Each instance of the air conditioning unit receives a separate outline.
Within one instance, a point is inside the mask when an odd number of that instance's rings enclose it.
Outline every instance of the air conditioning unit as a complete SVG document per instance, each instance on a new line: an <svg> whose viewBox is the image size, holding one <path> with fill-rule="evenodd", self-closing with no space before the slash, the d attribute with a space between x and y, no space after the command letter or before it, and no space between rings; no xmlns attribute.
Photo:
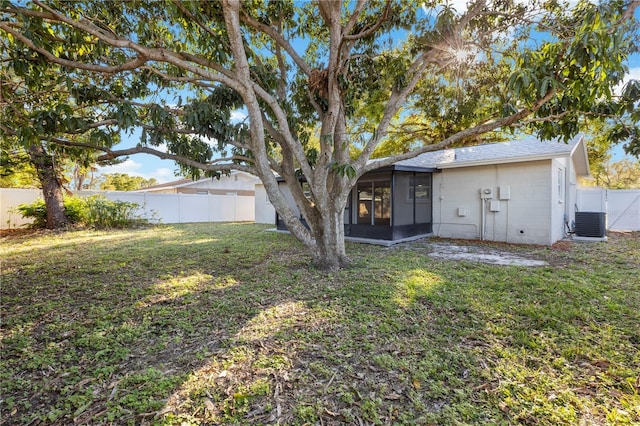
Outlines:
<svg viewBox="0 0 640 426"><path fill-rule="evenodd" d="M604 238L606 231L606 212L575 212L575 235L581 237L589 237Z"/></svg>

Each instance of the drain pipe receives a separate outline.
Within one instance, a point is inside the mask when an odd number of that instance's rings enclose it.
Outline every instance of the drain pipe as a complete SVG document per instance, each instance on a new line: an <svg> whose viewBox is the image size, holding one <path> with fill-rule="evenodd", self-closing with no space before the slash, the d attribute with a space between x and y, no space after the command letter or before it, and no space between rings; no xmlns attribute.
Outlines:
<svg viewBox="0 0 640 426"><path fill-rule="evenodd" d="M483 240L485 239L486 227L486 200L483 196L481 199L481 224L480 235L480 239Z"/></svg>
<svg viewBox="0 0 640 426"><path fill-rule="evenodd" d="M483 240L485 239L486 231L486 203L487 199L493 198L493 192L492 188L480 188L481 208L481 226L480 239Z"/></svg>

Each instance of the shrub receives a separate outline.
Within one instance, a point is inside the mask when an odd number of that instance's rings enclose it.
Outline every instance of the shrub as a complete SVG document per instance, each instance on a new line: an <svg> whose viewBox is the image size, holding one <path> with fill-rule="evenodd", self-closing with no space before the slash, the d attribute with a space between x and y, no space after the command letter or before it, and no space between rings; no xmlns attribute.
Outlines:
<svg viewBox="0 0 640 426"><path fill-rule="evenodd" d="M93 195L86 198L78 197L65 197L64 202L65 213L71 224L88 226L98 228L123 228L146 224L149 222L135 214L139 207L138 203L107 199L102 195ZM39 228L46 227L46 205L42 199L38 199L31 203L17 206L17 210L23 217L34 219L32 227Z"/></svg>
<svg viewBox="0 0 640 426"><path fill-rule="evenodd" d="M85 224L87 219L87 204L86 199L79 197L66 197L64 200L65 213L67 217L72 224Z"/></svg>
<svg viewBox="0 0 640 426"><path fill-rule="evenodd" d="M121 228L132 227L137 225L146 224L148 221L136 215L136 211L139 209L139 204L132 202L128 202L117 200L110 200L101 195L94 195L86 198L87 210L87 224L99 228Z"/></svg>
<svg viewBox="0 0 640 426"><path fill-rule="evenodd" d="M17 206L16 209L24 218L30 218L34 220L31 227L38 228L42 228L46 226L46 206L44 200L40 199L36 199L36 200L29 204L25 203Z"/></svg>

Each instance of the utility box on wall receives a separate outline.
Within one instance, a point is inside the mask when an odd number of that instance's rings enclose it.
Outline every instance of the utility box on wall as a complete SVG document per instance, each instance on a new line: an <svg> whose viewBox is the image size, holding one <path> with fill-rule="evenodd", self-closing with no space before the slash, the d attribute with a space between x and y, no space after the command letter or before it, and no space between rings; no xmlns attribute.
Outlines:
<svg viewBox="0 0 640 426"><path fill-rule="evenodd" d="M483 199L489 199L493 198L493 189L491 188L484 188L480 190L480 198Z"/></svg>
<svg viewBox="0 0 640 426"><path fill-rule="evenodd" d="M606 230L606 212L575 212L575 235L581 237L590 237L601 238L605 236Z"/></svg>
<svg viewBox="0 0 640 426"><path fill-rule="evenodd" d="M502 200L510 200L511 196L510 195L510 186L504 186L504 185L499 187L499 199Z"/></svg>

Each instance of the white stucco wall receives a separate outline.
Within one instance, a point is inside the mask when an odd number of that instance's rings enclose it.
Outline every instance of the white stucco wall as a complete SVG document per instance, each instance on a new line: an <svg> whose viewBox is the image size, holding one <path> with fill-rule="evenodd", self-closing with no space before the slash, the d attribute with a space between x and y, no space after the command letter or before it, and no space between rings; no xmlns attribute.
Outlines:
<svg viewBox="0 0 640 426"><path fill-rule="evenodd" d="M575 211L572 207L575 203L577 178L569 158L557 158L552 160L551 173L552 185L550 210L552 214L551 229L551 243L562 239L568 229L566 229L566 222L571 223L575 215Z"/></svg>
<svg viewBox="0 0 640 426"><path fill-rule="evenodd" d="M243 173L232 173L230 176L222 175L220 179L210 178L197 181L190 185L188 185L189 188L198 189L209 189L226 190L230 192L241 191L254 191L254 188L258 180L256 177Z"/></svg>
<svg viewBox="0 0 640 426"><path fill-rule="evenodd" d="M134 192L142 192L162 194L191 193L195 193L200 190L213 190L215 194L222 195L252 195L256 184L260 181L257 177L244 172L235 171L228 176L223 174L220 179L214 178L205 178L175 187L171 186L165 187L159 187L139 190Z"/></svg>
<svg viewBox="0 0 640 426"><path fill-rule="evenodd" d="M553 186L555 174L551 159L531 162L447 169L433 175L434 203L434 213L433 230L435 235L447 238L480 239L482 216L482 202L480 196L480 189L488 188L493 191L492 197L487 199L485 207L486 228L484 238L491 241L500 241L512 243L539 244L549 245L561 238L564 215L564 204L561 205L562 210L550 208L553 198L552 190L557 188ZM491 201L499 211L491 212ZM508 186L509 194L508 200L504 193ZM459 208L466 215L460 217Z"/></svg>
<svg viewBox="0 0 640 426"><path fill-rule="evenodd" d="M275 224L276 216L275 208L273 206L269 201L266 191L262 183L255 184L255 223L271 224Z"/></svg>
<svg viewBox="0 0 640 426"><path fill-rule="evenodd" d="M490 165L444 169L432 175L433 213L433 234L442 238L481 239L482 213L481 189L491 189L492 195L485 201L485 240L522 244L533 244L550 245L565 237L567 219L570 225L574 221L577 196L577 179L573 163L569 157L559 157L554 159ZM262 186L258 185L256 189L256 223L275 223L275 212L268 202ZM291 206L296 205L284 184L281 188ZM401 199L396 201L395 213L400 216L403 204ZM262 200L270 207L262 206ZM259 207L265 214L258 213Z"/></svg>

